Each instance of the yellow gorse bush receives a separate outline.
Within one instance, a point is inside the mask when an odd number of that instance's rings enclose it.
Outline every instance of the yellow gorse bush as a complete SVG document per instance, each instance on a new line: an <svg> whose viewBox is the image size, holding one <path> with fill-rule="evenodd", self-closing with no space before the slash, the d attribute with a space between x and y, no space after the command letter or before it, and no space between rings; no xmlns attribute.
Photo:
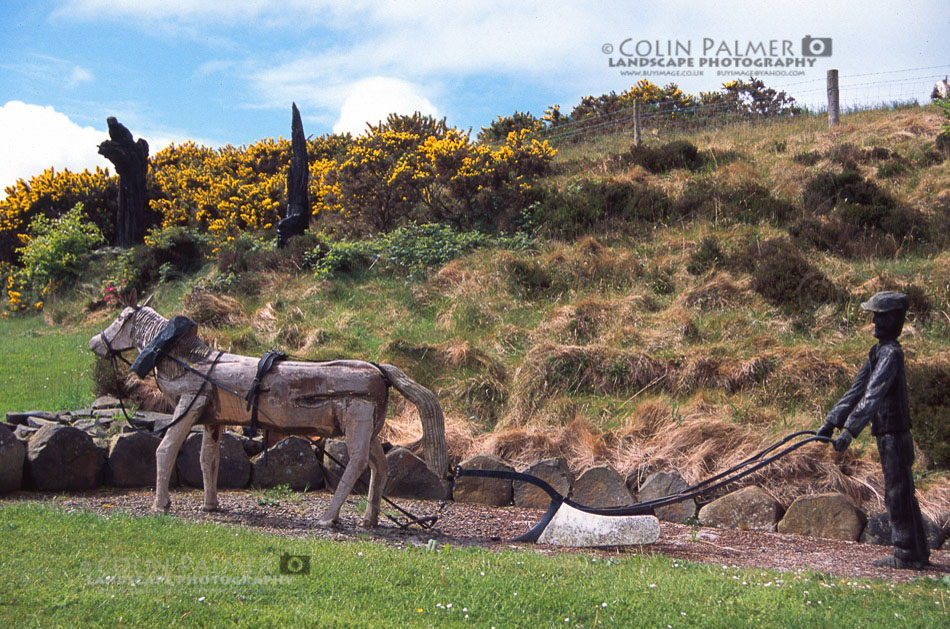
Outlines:
<svg viewBox="0 0 950 629"><path fill-rule="evenodd" d="M391 117L359 137L330 135L307 140L310 163L309 193L314 217L326 216L332 227L365 233L388 231L406 220L444 220L459 217L472 210L481 197L495 195L510 201L513 194L523 194L533 179L547 170L555 151L528 129L510 133L503 144L494 149L472 141L469 135L432 118L420 115ZM286 201L286 174L292 149L289 139L266 139L244 146L213 149L190 142L168 146L150 157L148 184L149 221L161 228L182 227L208 233L215 248L241 233L272 229L282 216ZM38 213L54 219L82 201L88 216L110 241L114 233L118 179L105 170L76 172L48 170L27 182L20 180L0 203L0 261L17 262L17 249L25 244L27 227Z"/></svg>
<svg viewBox="0 0 950 629"><path fill-rule="evenodd" d="M15 184L5 189L6 196L0 202L0 260L9 261L16 259L16 249L27 243L27 228L38 214L54 218L68 211L78 203L83 203L86 215L96 224L108 239L114 235L114 224L117 207L117 194L118 178L99 168L91 172L87 170L77 174L67 170L57 171L51 168L27 181L21 179Z"/></svg>

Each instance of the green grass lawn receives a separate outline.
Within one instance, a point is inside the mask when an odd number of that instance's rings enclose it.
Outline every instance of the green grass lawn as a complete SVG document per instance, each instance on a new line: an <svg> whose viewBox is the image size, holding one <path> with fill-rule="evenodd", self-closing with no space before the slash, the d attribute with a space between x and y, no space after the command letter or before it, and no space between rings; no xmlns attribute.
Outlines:
<svg viewBox="0 0 950 629"><path fill-rule="evenodd" d="M89 338L98 330L69 327L52 327L45 324L40 316L0 318L0 413L8 411L42 410L55 411L79 408L91 404L94 398L94 386L92 375L94 357L88 348Z"/></svg>
<svg viewBox="0 0 950 629"><path fill-rule="evenodd" d="M182 521L169 516L133 517L121 513L107 519L88 512L68 512L52 505L6 504L0 511L0 579L0 625L5 626L223 626L416 627L447 626L500 627L658 627L674 626L751 627L842 627L947 626L948 583L925 580L902 584L865 580L843 580L813 573L791 574L693 564L661 557L625 556L620 558L580 553L549 555L529 549L494 551L472 548L402 546L280 537L240 528ZM286 565L300 574L281 574L281 556L296 558Z"/></svg>

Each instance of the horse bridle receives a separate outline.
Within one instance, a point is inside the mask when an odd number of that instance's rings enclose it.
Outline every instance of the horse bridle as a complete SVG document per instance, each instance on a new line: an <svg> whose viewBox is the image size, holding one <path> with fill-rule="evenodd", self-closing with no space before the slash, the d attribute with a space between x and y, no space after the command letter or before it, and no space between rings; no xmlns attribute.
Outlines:
<svg viewBox="0 0 950 629"><path fill-rule="evenodd" d="M111 361L113 365L114 370L117 376L117 357L130 366L132 365L121 353L135 347L133 346L119 350L114 349L105 334L106 330L102 330L99 335L101 340L107 349ZM132 317L140 310L141 306L132 306L134 312L129 316ZM127 323L128 319L123 322L123 326Z"/></svg>
<svg viewBox="0 0 950 629"><path fill-rule="evenodd" d="M211 373L224 352L219 351L206 374L199 372L186 363L177 359L173 355L164 355L186 369L200 376L202 381L197 394L191 400L186 410L172 422L160 430L154 431L138 427L134 416L130 417L126 410L122 394L119 391L118 399L120 408L128 424L138 431L154 434L163 432L186 416L208 383L214 386L223 386L211 379ZM105 346L106 346L116 382L119 382L118 359L122 361L131 368L132 364L121 353L130 349L134 349L134 346L118 350L112 347L103 329L99 336ZM142 306L132 306L134 312L130 314L130 319L140 310ZM128 321L127 318L123 323L123 327Z"/></svg>

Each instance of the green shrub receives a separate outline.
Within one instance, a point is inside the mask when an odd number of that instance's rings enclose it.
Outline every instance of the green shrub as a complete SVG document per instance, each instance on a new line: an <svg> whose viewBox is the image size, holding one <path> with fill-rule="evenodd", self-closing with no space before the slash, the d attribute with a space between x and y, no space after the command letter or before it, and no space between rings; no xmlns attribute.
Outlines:
<svg viewBox="0 0 950 629"><path fill-rule="evenodd" d="M354 241L344 240L345 241L324 242L314 249L307 256L307 262L314 271L315 278L326 279L336 276L354 274L368 270L378 257L377 247L373 241L358 240Z"/></svg>
<svg viewBox="0 0 950 629"><path fill-rule="evenodd" d="M854 170L847 168L838 174L824 172L819 174L808 182L803 193L803 205L806 210L818 213L827 213L839 202L870 206L879 205L892 208L896 202L873 182L862 177L860 173Z"/></svg>
<svg viewBox="0 0 950 629"><path fill-rule="evenodd" d="M842 237L841 225L839 221L811 216L805 216L789 226L788 231L796 242L812 247L820 251L834 252L845 255L845 241Z"/></svg>
<svg viewBox="0 0 950 629"><path fill-rule="evenodd" d="M686 267L688 272L693 275L701 275L714 268L725 259L724 254L717 239L708 235L700 243L699 247L691 253Z"/></svg>
<svg viewBox="0 0 950 629"><path fill-rule="evenodd" d="M31 236L29 242L18 250L24 269L26 284L33 290L38 292L43 290L51 283L56 284L74 280L80 276L86 255L106 242L98 227L85 219L83 212L83 203L77 203L73 208L58 218L52 220L43 215L36 215L31 224L29 230Z"/></svg>
<svg viewBox="0 0 950 629"><path fill-rule="evenodd" d="M902 206L892 207L885 205L861 205L852 203L842 202L835 207L835 214L846 224L853 225L860 228L866 232L876 232L892 236L900 243L907 238L911 238L917 241L928 241L928 226L925 218L918 212Z"/></svg>
<svg viewBox="0 0 950 629"><path fill-rule="evenodd" d="M505 235L492 235L474 231L461 232L448 225L428 223L419 225L411 224L396 229L378 239L332 241L325 237L320 237L315 247L305 254L305 263L312 268L318 278L326 278L341 274L350 274L363 271L378 263L384 269L411 277L423 275L429 268L443 265L476 249L491 246L518 250L532 247L530 239L525 234Z"/></svg>
<svg viewBox="0 0 950 629"><path fill-rule="evenodd" d="M785 308L798 314L806 314L814 309L816 305L834 302L840 298L840 292L831 281L823 273L804 258L797 247L787 240L775 238L763 241L753 241L737 254L732 263L739 268L751 272L753 289L774 304Z"/></svg>
<svg viewBox="0 0 950 629"><path fill-rule="evenodd" d="M889 160L877 166L877 176L883 178L890 178L899 177L908 173L909 169L905 162L898 160Z"/></svg>
<svg viewBox="0 0 950 629"><path fill-rule="evenodd" d="M247 232L242 232L218 248L216 263L219 271L224 274L231 273L238 274L261 270L269 267L274 258L266 254L275 249L276 245L271 236L262 236Z"/></svg>
<svg viewBox="0 0 950 629"><path fill-rule="evenodd" d="M204 262L210 243L209 236L181 226L174 226L161 230L157 229L152 231L146 238L146 243L152 246L159 267L169 264L178 272L185 274L194 272L200 269Z"/></svg>
<svg viewBox="0 0 950 629"><path fill-rule="evenodd" d="M531 222L546 232L558 236L572 237L585 233L602 221L614 219L637 223L657 224L667 221L673 212L669 198L663 192L647 186L610 179L584 179L572 180L559 190L548 190L542 201L530 206Z"/></svg>
<svg viewBox="0 0 950 629"><path fill-rule="evenodd" d="M918 446L941 468L950 469L950 364L946 360L929 363L907 361L907 382L913 435Z"/></svg>
<svg viewBox="0 0 950 629"><path fill-rule="evenodd" d="M619 156L619 161L623 166L638 165L653 173L662 173L673 169L684 168L695 170L702 166L703 160L696 146L686 140L678 140L658 146L651 146L645 145L635 146Z"/></svg>
<svg viewBox="0 0 950 629"><path fill-rule="evenodd" d="M822 158L821 154L816 151L801 151L793 154L792 160L795 162L805 166L811 166L819 162Z"/></svg>
<svg viewBox="0 0 950 629"><path fill-rule="evenodd" d="M499 256L498 263L509 284L515 292L528 297L535 297L550 289L554 283L550 273L540 264L536 260L522 258L506 253Z"/></svg>
<svg viewBox="0 0 950 629"><path fill-rule="evenodd" d="M423 274L429 267L440 266L475 249L492 245L496 239L489 235L479 232L458 232L447 225L435 224L411 225L395 229L380 240L380 252L388 265L406 273L411 277Z"/></svg>
<svg viewBox="0 0 950 629"><path fill-rule="evenodd" d="M722 186L702 181L688 186L682 195L673 204L673 213L685 219L696 218L706 218L714 220L726 220L754 224L764 221L781 223L789 219L795 212L795 208L792 204L774 197L769 190L755 183L747 182L734 186Z"/></svg>

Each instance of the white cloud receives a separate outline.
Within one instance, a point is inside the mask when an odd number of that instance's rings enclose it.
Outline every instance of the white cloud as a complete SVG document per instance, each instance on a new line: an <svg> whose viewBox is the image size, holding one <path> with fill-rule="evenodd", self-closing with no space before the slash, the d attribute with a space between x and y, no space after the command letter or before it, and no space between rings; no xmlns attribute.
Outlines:
<svg viewBox="0 0 950 629"><path fill-rule="evenodd" d="M712 4L683 0L660 3L628 0L594 3L529 0L461 0L447 4L442 0L285 0L279 3L263 0L63 0L58 16L89 21L111 19L151 32L209 38L219 35L235 44L229 51L242 55L199 66L197 77L225 70L250 84L247 106L285 109L292 99L300 105L308 118L330 122L350 95L353 83L373 77L393 77L423 87L429 95L464 92L463 82L472 77L499 77L521 81L557 94L563 106L584 95L625 89L636 80L608 68L601 46L617 44L628 37L655 40L799 39L807 34L833 38L835 54L807 76L816 80L819 97L824 72L831 62L845 74L933 65L946 56L947 39L940 34L945 0L915 0L902 9L887 0L868 0L857 13L852 2L841 0L789 0L780 7L757 0L726 0ZM655 77L658 84L673 80L690 93L718 88L724 79L712 72L700 77ZM293 49L255 48L255 30L289 31ZM779 88L804 81L776 76L766 82Z"/></svg>
<svg viewBox="0 0 950 629"><path fill-rule="evenodd" d="M88 70L79 66L74 66L70 72L67 81L68 87L75 87L82 83L91 82L94 78L93 74Z"/></svg>
<svg viewBox="0 0 950 629"><path fill-rule="evenodd" d="M9 101L0 108L0 198L7 196L1 191L21 179L27 180L51 167L79 172L85 169L93 170L97 166L114 170L114 166L97 152L98 144L108 139L108 131L80 125L52 107L29 104L18 101ZM181 144L190 140L202 145L215 147L221 144L181 130L149 126L142 116L126 110L126 113L112 113L132 131L135 138L144 137L149 145L149 154L153 155L173 143Z"/></svg>
<svg viewBox="0 0 950 629"><path fill-rule="evenodd" d="M351 88L342 105L339 118L333 126L333 133L350 133L356 136L366 131L368 122L375 124L387 118L390 113L411 114L417 111L423 114L437 116L438 112L435 106L427 99L418 93L418 87L408 82L396 79L383 77L375 77L358 81Z"/></svg>
<svg viewBox="0 0 950 629"><path fill-rule="evenodd" d="M25 56L24 60L0 64L0 67L28 78L33 82L66 87L72 89L83 83L94 81L94 75L90 70L67 60L51 56L33 53Z"/></svg>
<svg viewBox="0 0 950 629"><path fill-rule="evenodd" d="M50 167L78 171L111 164L97 153L97 145L108 138L106 131L80 126L73 122L65 115L52 108L29 104L18 101L9 101L0 108L0 189L12 185L21 178L26 180Z"/></svg>

